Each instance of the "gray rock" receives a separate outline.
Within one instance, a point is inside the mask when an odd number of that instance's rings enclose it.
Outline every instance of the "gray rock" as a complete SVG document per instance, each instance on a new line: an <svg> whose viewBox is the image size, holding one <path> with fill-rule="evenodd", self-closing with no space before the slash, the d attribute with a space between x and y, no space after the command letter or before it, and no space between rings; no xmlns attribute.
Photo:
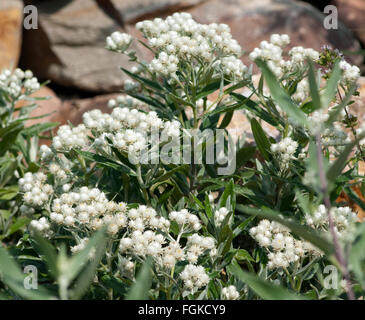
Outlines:
<svg viewBox="0 0 365 320"><path fill-rule="evenodd" d="M117 30L129 33L129 28L120 26L118 22L101 9L97 3L91 0L60 0L58 1L36 2L39 13L39 29L25 31L22 64L33 70L36 75L44 79L48 79L60 85L96 92L114 92L121 89L125 77L119 67L131 67L127 57L105 50L105 39L111 33ZM137 47L136 49L139 55L143 55Z"/></svg>
<svg viewBox="0 0 365 320"><path fill-rule="evenodd" d="M208 0L106 0L106 2L110 1L122 16L125 23L130 23L135 22L142 19L149 19L159 15L163 16L177 11L184 10L195 6L199 4L207 1Z"/></svg>
<svg viewBox="0 0 365 320"><path fill-rule="evenodd" d="M349 29L340 22L338 26L338 30L329 30L325 29L323 23L325 15L311 5L300 1L288 0L212 0L189 10L189 11L197 21L204 23L210 23L214 22L227 23L231 27L233 36L240 44L245 51L249 52L259 45L262 40L269 40L271 34L276 33L287 33L291 38L291 46L297 46L310 47L318 50L325 44L330 45L341 50L357 51L361 46ZM358 64L362 63L362 57L358 55L349 57L352 62ZM246 57L245 62L250 62Z"/></svg>

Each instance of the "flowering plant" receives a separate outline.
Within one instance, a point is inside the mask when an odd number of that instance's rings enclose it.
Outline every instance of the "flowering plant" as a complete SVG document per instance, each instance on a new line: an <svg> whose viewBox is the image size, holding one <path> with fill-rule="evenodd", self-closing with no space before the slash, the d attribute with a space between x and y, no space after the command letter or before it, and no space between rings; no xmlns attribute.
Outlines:
<svg viewBox="0 0 365 320"><path fill-rule="evenodd" d="M40 134L56 126L54 123L41 123L27 126L25 122L38 117L32 117L30 114L33 109L37 108L36 101L45 98L35 98L30 95L40 89L40 84L31 71L24 71L17 69L12 72L6 69L0 73L0 210L1 214L0 227L0 240L10 238L16 233L20 232L22 227L30 222L29 214L35 213L33 209L25 210L25 207L20 206L17 200L18 186L17 180L21 177L28 171L36 171L40 168L36 165L37 159L38 140Z"/></svg>
<svg viewBox="0 0 365 320"><path fill-rule="evenodd" d="M263 71L260 80L255 82L251 68L240 61L241 49L225 24L199 25L188 13L176 13L164 19L138 22L136 26L147 40L144 44L155 56L149 63L139 60L133 49L133 37L116 31L106 41L107 49L127 55L136 65L130 71L122 69L132 78L124 84L125 95L109 101L110 115L97 110L84 113L82 125L61 125L50 147L41 145L39 159L42 170L27 173L18 181L24 209L34 212L28 233L19 240L18 247L29 251L28 260L41 258L41 267L50 270L41 280L48 285L46 297L107 299L137 298L170 299L276 299L361 297L365 288L363 268L364 228L348 204L335 202L343 191L363 208L363 202L350 187L363 181L357 165L363 160L364 131L350 115L351 99L356 94L356 81L360 74L359 69L346 62L338 52L326 47L321 52L301 47L286 49L290 42L288 35L273 35L250 53L249 58ZM251 126L255 145L240 139L234 142L227 128L237 110L244 111ZM332 264L338 267L339 287L326 288L323 269ZM8 288L22 295L19 286L2 277ZM234 161L233 169L222 171L222 165ZM263 128L269 125L275 133L269 136ZM4 259L10 259L4 251L0 251Z"/></svg>

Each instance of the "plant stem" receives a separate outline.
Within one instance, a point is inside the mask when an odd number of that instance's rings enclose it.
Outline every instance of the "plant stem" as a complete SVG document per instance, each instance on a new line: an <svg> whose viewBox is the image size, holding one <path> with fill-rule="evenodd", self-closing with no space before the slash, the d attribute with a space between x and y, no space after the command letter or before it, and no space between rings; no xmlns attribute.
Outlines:
<svg viewBox="0 0 365 320"><path fill-rule="evenodd" d="M142 165L138 164L136 166L137 179L139 183L142 190L143 194L146 204L149 204L149 197L146 189L144 185L144 182L142 178L141 170L141 166Z"/></svg>
<svg viewBox="0 0 365 320"><path fill-rule="evenodd" d="M330 199L328 194L328 190L327 181L323 165L323 160L321 140L320 133L317 133L316 137L317 147L317 154L318 168L321 187L321 191L323 195L323 201L328 213L329 227L330 231L333 241L335 252L335 256L341 267L346 281L346 292L349 300L354 300L355 296L352 288L351 279L346 260L343 253L335 231L334 221L331 212L331 204Z"/></svg>
<svg viewBox="0 0 365 320"><path fill-rule="evenodd" d="M350 123L351 130L353 134L356 141L357 146L360 153L362 159L365 160L364 153L363 155L362 149L359 142L357 138L357 134L351 121L347 108L347 106L344 107L344 108L349 125ZM342 103L343 100L341 94L338 88L337 90L338 94Z"/></svg>

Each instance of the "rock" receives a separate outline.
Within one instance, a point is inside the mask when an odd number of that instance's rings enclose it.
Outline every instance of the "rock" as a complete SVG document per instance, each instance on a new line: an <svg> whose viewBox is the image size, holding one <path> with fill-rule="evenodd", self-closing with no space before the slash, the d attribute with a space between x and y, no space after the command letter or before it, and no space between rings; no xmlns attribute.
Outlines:
<svg viewBox="0 0 365 320"><path fill-rule="evenodd" d="M61 108L62 102L57 96L55 92L47 86L43 86L37 91L30 96L36 98L48 98L45 100L37 100L35 103L39 106L31 111L30 117L36 117L45 115L47 116L37 119L31 119L26 122L26 127L37 123L57 121L55 119ZM17 103L16 108L20 108L29 105L30 103L26 101L22 100Z"/></svg>
<svg viewBox="0 0 365 320"><path fill-rule="evenodd" d="M59 111L52 119L54 121L62 123L60 124L65 124L69 121L74 125L82 124L82 115L86 112L95 109L100 109L102 112L109 113L113 110L107 106L108 101L115 98L121 94L107 94L85 99L74 99L68 100L64 100Z"/></svg>
<svg viewBox="0 0 365 320"><path fill-rule="evenodd" d="M188 10L196 20L202 23L211 23L215 22L228 24L232 30L233 37L238 40L242 47L247 52L251 52L263 40L269 40L271 34L276 33L287 33L291 37L291 46L297 46L310 47L318 50L325 44L331 45L335 48L343 50L359 50L360 46L359 42L355 39L351 31L344 26L343 24L339 23L338 30L326 30L323 25L324 16L319 10L308 4L303 2L290 0L263 0L259 1L249 0L211 0L189 10ZM362 56L351 56L350 59L353 63L360 64L362 60ZM249 63L248 57L244 57L244 62Z"/></svg>
<svg viewBox="0 0 365 320"><path fill-rule="evenodd" d="M21 48L22 33L23 19L23 2L20 0L1 0L0 5L0 71L5 68L14 68L17 66Z"/></svg>
<svg viewBox="0 0 365 320"><path fill-rule="evenodd" d="M121 89L125 77L120 67L130 68L131 64L124 55L110 52L105 49L105 40L108 35L117 30L129 33L129 27L122 28L119 23L99 6L96 1L84 0L74 0L72 1L32 1L38 9L39 17L39 28L35 30L27 30L24 35L24 50L22 58L22 65L33 70L36 75L42 79L49 79L57 84L94 92L115 92ZM144 56L136 47L138 56Z"/></svg>
<svg viewBox="0 0 365 320"><path fill-rule="evenodd" d="M31 125L36 123L49 122L57 122L56 118L59 113L61 109L62 103L61 99L59 98L53 90L45 86L38 91L33 94L32 93L32 97L46 97L46 100L40 100L36 101L38 108L33 110L30 116L35 117L43 115L47 115L39 119L33 119L28 121L26 125Z"/></svg>
<svg viewBox="0 0 365 320"><path fill-rule="evenodd" d="M151 19L160 14L164 15L183 10L193 7L208 0L108 0L104 2L111 1L112 5L113 3L114 8L118 10L122 16L124 23L134 23L137 21L144 19Z"/></svg>
<svg viewBox="0 0 365 320"><path fill-rule="evenodd" d="M340 20L343 21L346 26L351 29L364 45L365 43L365 18L364 20L365 12L365 0L333 0L333 4L337 7Z"/></svg>

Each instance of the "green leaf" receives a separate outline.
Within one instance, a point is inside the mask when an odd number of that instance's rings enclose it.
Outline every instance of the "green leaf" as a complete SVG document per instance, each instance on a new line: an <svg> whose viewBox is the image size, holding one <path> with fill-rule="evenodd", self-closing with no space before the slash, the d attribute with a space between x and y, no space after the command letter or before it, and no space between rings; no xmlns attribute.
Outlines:
<svg viewBox="0 0 365 320"><path fill-rule="evenodd" d="M318 85L317 85L315 73L312 61L309 59L308 58L309 71L308 78L309 82L310 94L312 99L313 105L313 111L318 110L316 109L321 109L322 105L321 104L321 100L318 89Z"/></svg>
<svg viewBox="0 0 365 320"><path fill-rule="evenodd" d="M339 66L339 61L337 61L333 69L330 77L324 90L324 92L321 98L322 105L325 109L326 108L330 105L331 101L335 98L337 91L338 83L341 77L341 70Z"/></svg>
<svg viewBox="0 0 365 320"><path fill-rule="evenodd" d="M105 233L105 229L102 229L95 233L92 237L88 242L87 246L79 253L72 258L71 263L71 268L74 268L76 272L76 270L80 270L83 268L76 280L70 295L72 299L80 299L85 293L91 284L94 278L97 269L105 253L105 249L106 245L108 239ZM86 265L86 267L82 267Z"/></svg>
<svg viewBox="0 0 365 320"><path fill-rule="evenodd" d="M344 98L343 96L341 103L329 110L329 117L327 121L326 120L326 124L330 124L334 122L343 109L348 105L351 100L353 96L353 95L357 89L357 84L355 83L349 88L348 92Z"/></svg>
<svg viewBox="0 0 365 320"><path fill-rule="evenodd" d="M233 111L230 111L226 112L222 121L219 127L219 129L224 129L228 126L232 119L233 115Z"/></svg>
<svg viewBox="0 0 365 320"><path fill-rule="evenodd" d="M196 100L203 98L216 91L221 88L221 79L217 80L215 80L206 85L202 90L198 92L196 96ZM224 85L226 85L229 83L226 81L225 80Z"/></svg>
<svg viewBox="0 0 365 320"><path fill-rule="evenodd" d="M54 279L57 279L60 273L57 263L58 258L57 257L57 252L56 250L49 241L44 238L41 234L35 232L34 237L34 246L36 250L44 259Z"/></svg>
<svg viewBox="0 0 365 320"><path fill-rule="evenodd" d="M5 284L15 293L19 296L23 298L35 300L40 300L53 299L54 297L51 293L46 290L38 285L38 290L29 290L25 289L24 285L24 281L26 274L22 273L19 267L12 257L8 254L7 250L0 245L0 277Z"/></svg>
<svg viewBox="0 0 365 320"><path fill-rule="evenodd" d="M234 237L238 236L239 234L243 232L250 222L253 221L256 216L251 216L237 226L233 231Z"/></svg>
<svg viewBox="0 0 365 320"><path fill-rule="evenodd" d="M239 249L236 251L235 258L239 261L249 261L253 262L255 261L251 256L247 250L243 249Z"/></svg>
<svg viewBox="0 0 365 320"><path fill-rule="evenodd" d="M105 247L107 239L105 232L105 227L96 232L89 240L85 248L72 257L68 264L68 270L66 275L70 283L86 265L88 270L84 276L81 276L79 283L80 288L76 288L77 296L81 295L85 291L83 290L89 281L100 261L105 252Z"/></svg>
<svg viewBox="0 0 365 320"><path fill-rule="evenodd" d="M265 121L273 126L277 126L280 122L272 116L266 111L256 102L240 94L235 93L231 93L230 96L240 103L227 107L229 108L226 109L232 110L245 109L256 115L256 116ZM221 111L220 109L216 108L213 112ZM222 109L223 110L225 106L223 106Z"/></svg>
<svg viewBox="0 0 365 320"><path fill-rule="evenodd" d="M149 260L146 260L143 265L137 276L137 278L134 284L132 285L130 290L125 299L126 300L148 300L149 297L148 292L151 286L151 279L152 279L150 263Z"/></svg>
<svg viewBox="0 0 365 320"><path fill-rule="evenodd" d="M271 144L264 131L261 126L255 118L251 119L251 127L252 131L257 147L264 158L265 160L269 161L270 159L270 148Z"/></svg>
<svg viewBox="0 0 365 320"><path fill-rule="evenodd" d="M7 150L9 150L14 144L19 134L23 129L23 125L22 123L18 123L15 125L11 125L7 127L6 127L4 132L0 132L0 156L3 156Z"/></svg>
<svg viewBox="0 0 365 320"><path fill-rule="evenodd" d="M31 219L27 217L19 217L16 221L15 223L11 224L11 225L7 233L6 232L6 237L7 237L20 230L21 228L29 223Z"/></svg>
<svg viewBox="0 0 365 320"><path fill-rule="evenodd" d="M27 136L31 136L38 135L43 132L50 130L58 126L59 124L60 123L47 122L43 123L35 124L29 127L25 128L21 133Z"/></svg>
<svg viewBox="0 0 365 320"><path fill-rule="evenodd" d="M305 126L307 123L307 121L305 113L299 109L288 94L280 85L276 77L267 65L267 63L261 60L257 60L256 63L260 68L265 78L267 84L270 90L272 96L275 102L279 105L281 109L287 113L287 115L297 121L299 125Z"/></svg>
<svg viewBox="0 0 365 320"><path fill-rule="evenodd" d="M109 167L121 172L126 173L130 175L136 176L136 174L133 170L122 163L119 163L108 158L100 155L85 151L74 149L74 151L90 161L93 161L97 163L103 167Z"/></svg>
<svg viewBox="0 0 365 320"><path fill-rule="evenodd" d="M254 155L256 151L256 147L254 146L246 146L248 147L243 147L238 150L236 154L236 165L237 169L238 169L248 162Z"/></svg>
<svg viewBox="0 0 365 320"><path fill-rule="evenodd" d="M129 71L124 68L121 68L127 75L136 80L143 83L146 86L158 91L164 91L164 88L156 81L154 81L144 78Z"/></svg>
<svg viewBox="0 0 365 320"><path fill-rule="evenodd" d="M9 187L0 189L0 200L11 200L11 199L15 198L18 192L18 187L16 186L13 186Z"/></svg>
<svg viewBox="0 0 365 320"><path fill-rule="evenodd" d="M333 163L329 168L326 175L328 181L330 182L334 182L339 175L341 174L347 163L347 159L350 154L353 150L353 149L356 144L356 142L352 142L346 146L344 150L340 155Z"/></svg>
<svg viewBox="0 0 365 320"><path fill-rule="evenodd" d="M257 295L266 300L306 300L306 298L302 296L297 295L280 286L274 285L256 276L246 272L242 270L238 263L236 261L232 261L232 263L227 267L227 271L232 274L240 280L248 285Z"/></svg>
<svg viewBox="0 0 365 320"><path fill-rule="evenodd" d="M363 223L358 226L355 236L355 240L352 245L350 253L349 259L350 265L349 263L350 268L354 273L364 289L365 291L365 265L364 261L365 257L365 224Z"/></svg>

